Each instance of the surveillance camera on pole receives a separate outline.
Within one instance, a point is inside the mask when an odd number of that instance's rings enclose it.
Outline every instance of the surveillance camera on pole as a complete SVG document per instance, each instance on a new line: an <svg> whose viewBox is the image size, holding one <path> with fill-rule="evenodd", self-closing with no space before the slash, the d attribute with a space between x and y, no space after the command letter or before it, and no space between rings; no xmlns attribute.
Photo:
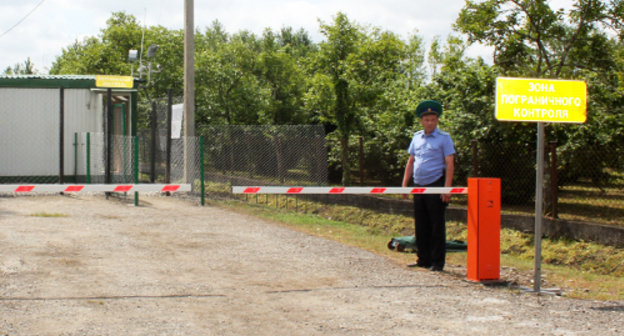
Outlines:
<svg viewBox="0 0 624 336"><path fill-rule="evenodd" d="M159 49L159 45L154 45L154 44L149 46L146 53L146 57L150 60L148 64L148 86L150 82L151 84L151 76L152 72L156 73L160 73L161 69L160 65L156 64L156 71L154 68L152 59L154 59L156 55L157 50Z"/></svg>
<svg viewBox="0 0 624 336"><path fill-rule="evenodd" d="M146 54L146 58L150 60L147 65L142 64L142 60L139 60L139 66L137 70L139 74L139 77L143 77L143 73L147 72L147 85L149 85L151 81L151 76L152 72L156 73L160 73L162 70L162 66L158 64L154 64L152 60L155 58L159 45L150 45L147 49ZM128 61L131 63L136 62L138 53L137 50L129 50ZM132 66L132 76L134 71L134 66Z"/></svg>
<svg viewBox="0 0 624 336"><path fill-rule="evenodd" d="M157 50L159 49L159 45L150 45L147 50L146 58L154 58L156 55Z"/></svg>

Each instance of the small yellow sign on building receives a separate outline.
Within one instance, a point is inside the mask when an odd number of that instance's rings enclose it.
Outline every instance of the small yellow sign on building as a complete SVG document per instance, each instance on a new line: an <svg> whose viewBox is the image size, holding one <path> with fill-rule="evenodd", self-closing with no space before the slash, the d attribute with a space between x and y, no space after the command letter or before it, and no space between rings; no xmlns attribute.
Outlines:
<svg viewBox="0 0 624 336"><path fill-rule="evenodd" d="M534 79L499 77L496 82L496 93L495 116L497 120L506 121L537 122L572 123L584 123L586 119L587 89L585 81Z"/></svg>
<svg viewBox="0 0 624 336"><path fill-rule="evenodd" d="M117 88L133 88L134 77L128 76L122 76L100 75L96 75L96 87Z"/></svg>

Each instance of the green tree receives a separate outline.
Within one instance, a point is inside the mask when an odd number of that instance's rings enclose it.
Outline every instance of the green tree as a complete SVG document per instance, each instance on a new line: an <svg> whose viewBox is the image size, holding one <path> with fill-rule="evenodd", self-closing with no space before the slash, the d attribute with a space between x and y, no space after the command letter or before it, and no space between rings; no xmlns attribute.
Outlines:
<svg viewBox="0 0 624 336"><path fill-rule="evenodd" d="M499 74L497 67L488 65L481 59L471 59L464 56L465 44L460 40L450 36L441 52L441 71L432 79L432 83L427 88L430 96L443 102L445 111L441 119L442 128L451 134L456 148L455 164L455 177L457 184L465 185L467 177L472 176L472 154L470 150L473 140L478 140L480 169L477 173L481 176L499 177L502 181L502 201L507 204L528 202L534 194L534 189L530 187L534 184L535 139L532 126L526 124L498 122L494 117L495 80Z"/></svg>
<svg viewBox="0 0 624 336"><path fill-rule="evenodd" d="M76 41L71 45L63 49L60 56L53 63L50 74L86 74L130 75L131 65L127 60L129 49L139 49L141 41L141 29L135 17L124 12L115 12L107 22L107 27L103 29L98 37L90 37L80 41Z"/></svg>
<svg viewBox="0 0 624 336"><path fill-rule="evenodd" d="M82 42L76 41L71 45L63 49L61 55L54 61L50 70L50 74L56 75L63 74L99 74L103 73L103 68L100 55L104 53L104 46L98 38L94 37L84 38Z"/></svg>
<svg viewBox="0 0 624 336"><path fill-rule="evenodd" d="M207 30L203 38L207 41L208 48L196 51L196 93L198 122L209 124L225 124L229 125L240 124L253 125L258 124L261 111L265 110L268 103L269 92L263 87L255 74L258 70L258 55L260 51L260 43L257 37L246 30L231 36L224 35L219 23L215 23L212 28Z"/></svg>
<svg viewBox="0 0 624 336"><path fill-rule="evenodd" d="M326 41L320 43L319 50L310 68L312 73L309 92L306 97L306 106L319 116L321 122L335 127L335 131L329 136L330 141L335 138L340 146L330 146L330 159L340 157L339 162L329 162L341 167L341 183L348 186L351 182L351 174L352 160L349 154L349 143L355 140L353 136L357 134L364 135L366 131L366 125L371 125L365 119L371 120L381 113L392 99L387 97L391 87L401 80L404 86L410 76L416 76L415 68L405 62L408 55L406 45L396 35L378 28L367 30L350 21L343 13L338 13L331 24L321 23L321 31L326 37Z"/></svg>
<svg viewBox="0 0 624 336"><path fill-rule="evenodd" d="M144 50L143 60L144 67L150 60L152 64L153 71L149 76L150 82L143 85L143 93L149 93L150 97L165 97L168 90L172 89L174 94L180 94L183 89L183 84L184 72L183 68L184 60L184 33L182 29L172 30L159 26L146 28L144 48L145 49L151 45L158 45L158 49L156 55L153 59L146 59ZM134 73L136 77L140 76L147 81L147 69L142 73L138 73L137 70L140 64L134 63ZM196 35L196 48L200 48L202 44L201 38Z"/></svg>
<svg viewBox="0 0 624 336"><path fill-rule="evenodd" d="M144 128L149 126L151 109L150 104L154 98L166 97L168 89L173 89L175 93L181 91L183 74L183 32L179 30L170 30L161 26L147 27L141 27L134 16L121 12L114 12L107 21L107 26L101 30L99 34L74 43L64 49L54 62L50 71L51 74L73 74L96 75L104 74L115 75L132 75L143 78L140 88L139 125ZM130 49L138 50L141 54L141 60L133 63L128 62L128 53ZM155 58L150 59L146 58L146 49L151 45L159 45ZM154 72L148 73L147 67L151 61Z"/></svg>
<svg viewBox="0 0 624 336"><path fill-rule="evenodd" d="M579 177L591 177L598 180L605 178L604 168L612 165L611 159L594 157L591 165L581 165L577 162L590 160L584 149L596 150L605 146L619 146L623 140L621 132L615 131L624 127L623 111L623 94L619 87L618 74L622 73L617 62L617 49L621 43L624 14L624 5L623 1L575 0L570 10L561 9L553 10L545 0L489 0L480 2L468 0L460 13L455 28L466 34L469 42L478 42L495 47L494 61L502 76L581 79L588 83L589 99L587 123L580 125L558 125L547 128L549 139L559 141L561 152L560 157L565 174L560 181L572 181ZM535 132L528 127L526 133Z"/></svg>
<svg viewBox="0 0 624 336"><path fill-rule="evenodd" d="M292 36L291 30L283 29L280 35L275 34L270 30L266 30L261 41L262 51L258 56L258 75L262 84L270 93L270 98L267 108L260 113L260 121L264 124L302 124L309 123L312 118L303 107L303 97L305 90L305 69L298 64L298 58L303 58L302 54L307 50L307 45L302 52L298 39Z"/></svg>
<svg viewBox="0 0 624 336"><path fill-rule="evenodd" d="M20 63L16 64L12 67L7 67L4 72L5 75L28 75L37 74L38 71L36 70L33 62L31 60L29 56L23 63Z"/></svg>
<svg viewBox="0 0 624 336"><path fill-rule="evenodd" d="M620 35L624 16L624 5L622 1L576 0L567 16L564 9L553 10L546 0L497 0L477 1L467 0L465 7L461 10L455 26L461 32L467 35L469 42L479 42L495 47L494 60L496 65L500 67L507 73L539 77L568 78L575 75L576 71L589 68L593 69L612 66L608 42L609 38L606 29L612 29Z"/></svg>
<svg viewBox="0 0 624 336"><path fill-rule="evenodd" d="M313 88L320 84L328 86L331 96L327 95L325 90L321 91L319 96L326 98L323 104L326 109L320 111L321 120L335 125L340 145L340 153L342 168L342 177L341 181L343 185L350 185L351 166L349 158L349 138L359 122L357 113L351 106L351 101L349 81L349 61L357 51L358 45L364 37L360 27L350 21L344 13L338 13L334 19L333 25L321 23L321 31L327 40L321 43L315 66L320 71L316 73ZM331 98L328 103L327 98Z"/></svg>
<svg viewBox="0 0 624 336"><path fill-rule="evenodd" d="M439 37L436 36L430 45L429 52L427 56L427 61L430 68L431 77L435 77L438 73L440 65L441 67L443 55L441 54L440 47L440 42Z"/></svg>
<svg viewBox="0 0 624 336"><path fill-rule="evenodd" d="M362 96L370 97L370 101L363 106L362 127L361 133L364 137L364 147L366 172L368 177L390 185L399 183L407 160L407 149L413 130L415 117L414 112L415 106L420 100L420 91L426 77L424 63L424 51L422 39L415 35L409 37L407 43L398 39L394 34L374 32L363 46L366 64L377 64L366 68L365 81L360 81L358 87L365 87L361 90Z"/></svg>

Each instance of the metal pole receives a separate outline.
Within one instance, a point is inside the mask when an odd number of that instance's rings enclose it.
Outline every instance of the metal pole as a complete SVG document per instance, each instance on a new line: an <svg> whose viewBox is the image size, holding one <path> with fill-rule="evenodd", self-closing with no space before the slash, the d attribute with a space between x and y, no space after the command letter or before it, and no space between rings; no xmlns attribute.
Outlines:
<svg viewBox="0 0 624 336"><path fill-rule="evenodd" d="M478 140L474 139L472 141L472 161L473 177L477 177L479 176L478 171Z"/></svg>
<svg viewBox="0 0 624 336"><path fill-rule="evenodd" d="M165 183L170 183L171 163L171 148L172 142L171 144L172 112L172 89L168 89L168 100L167 117L166 126L167 124L166 149L166 157L165 178Z"/></svg>
<svg viewBox="0 0 624 336"><path fill-rule="evenodd" d="M127 181L128 177L128 166L127 160L128 162L127 153L127 134L126 115L125 104L117 104L113 106L121 108L122 135L122 150L123 156L122 160L123 160L122 164L123 168L123 181Z"/></svg>
<svg viewBox="0 0 624 336"><path fill-rule="evenodd" d="M79 153L78 146L78 134L76 131L74 134L74 183L77 183L78 181L78 171L77 173L78 167L78 151Z"/></svg>
<svg viewBox="0 0 624 336"><path fill-rule="evenodd" d="M59 183L62 184L64 183L64 89L62 86L60 89L60 97L59 126Z"/></svg>
<svg viewBox="0 0 624 336"><path fill-rule="evenodd" d="M91 183L91 179L90 162L90 154L91 156L90 149L90 132L87 132L86 137L86 183L89 184Z"/></svg>
<svg viewBox="0 0 624 336"><path fill-rule="evenodd" d="M541 289L540 287L541 283L541 241L542 235L543 189L544 154L544 122L538 122L537 129L538 129L537 136L537 155L536 186L535 209L535 228L534 237L535 250L534 273L534 292L540 293Z"/></svg>
<svg viewBox="0 0 624 336"><path fill-rule="evenodd" d="M107 92L107 114L106 137L106 156L105 179L105 183L111 183L111 172L112 150L112 140L113 122L112 89L108 87Z"/></svg>
<svg viewBox="0 0 624 336"><path fill-rule="evenodd" d="M134 146L133 155L134 161L133 159L134 167L134 179L135 183L139 183L139 140L138 136L133 136L132 138Z"/></svg>
<svg viewBox="0 0 624 336"><path fill-rule="evenodd" d="M364 155L363 138L361 135L359 138L359 169L360 185L364 185Z"/></svg>
<svg viewBox="0 0 624 336"><path fill-rule="evenodd" d="M200 135L200 179L201 205L204 206L205 204L205 188L204 167L204 137Z"/></svg>
<svg viewBox="0 0 624 336"><path fill-rule="evenodd" d="M157 125L157 118L156 103L152 102L151 126L151 138L150 161L150 182L153 183L155 182L156 174L155 172L156 168L156 143L157 131L156 133Z"/></svg>
<svg viewBox="0 0 624 336"><path fill-rule="evenodd" d="M551 214L553 218L558 218L558 183L557 160L557 156L556 152L557 146L557 141L550 142L551 150L551 174L550 178L551 182L551 196L552 210Z"/></svg>
<svg viewBox="0 0 624 336"><path fill-rule="evenodd" d="M134 183L137 184L139 183L139 141L137 136L133 136L132 138L134 146L134 156L133 154L134 160L133 159L134 164ZM134 197L134 205L137 206L139 205L139 193L135 190Z"/></svg>
<svg viewBox="0 0 624 336"><path fill-rule="evenodd" d="M193 168L194 151L191 153L192 148L190 143L195 135L195 113L194 109L195 99L194 64L194 0L185 0L185 19L184 52L184 131L185 137L184 141L185 171L185 182L191 183Z"/></svg>

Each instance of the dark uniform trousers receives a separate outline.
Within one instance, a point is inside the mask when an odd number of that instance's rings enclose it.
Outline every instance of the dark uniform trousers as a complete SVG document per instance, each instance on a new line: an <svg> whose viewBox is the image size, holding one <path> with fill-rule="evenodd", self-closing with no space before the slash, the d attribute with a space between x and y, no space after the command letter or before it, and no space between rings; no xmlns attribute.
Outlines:
<svg viewBox="0 0 624 336"><path fill-rule="evenodd" d="M414 197L414 207L415 229L418 260L418 265L426 267L433 266L444 267L445 261L446 243L445 220L445 210L448 203L443 202L440 194L416 194ZM445 178L443 175L440 179L429 185L415 185L418 187L444 187Z"/></svg>

